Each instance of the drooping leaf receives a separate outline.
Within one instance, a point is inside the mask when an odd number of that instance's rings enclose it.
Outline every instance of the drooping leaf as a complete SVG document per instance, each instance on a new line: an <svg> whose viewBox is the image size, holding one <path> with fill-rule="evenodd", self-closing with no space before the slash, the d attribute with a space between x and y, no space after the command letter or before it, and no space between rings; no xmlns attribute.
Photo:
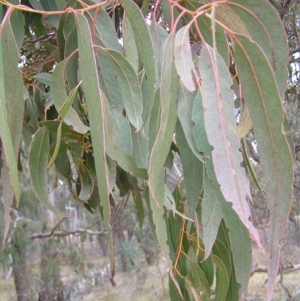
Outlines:
<svg viewBox="0 0 300 301"><path fill-rule="evenodd" d="M103 209L103 215L105 227L110 241L110 251L111 261L110 265L111 271L110 277L112 278L114 273L114 247L113 234L111 230L110 219L110 206L108 186L109 186L107 174L106 154L106 136L105 105L102 94L100 89L95 55L91 33L87 20L83 15L76 14L76 26L77 26L80 66L79 68L81 73L82 84L89 113L89 118L91 131L91 135L93 140L93 147L99 194Z"/></svg>
<svg viewBox="0 0 300 301"><path fill-rule="evenodd" d="M185 186L187 205L187 217L193 218L196 209L199 203L200 192L201 192L203 185L203 171L204 167L202 162L200 162L192 152L188 145L186 140L181 126L179 122L177 122L176 129L176 138L180 152L182 163Z"/></svg>
<svg viewBox="0 0 300 301"><path fill-rule="evenodd" d="M48 195L46 187L47 187L47 168L49 152L50 148L49 139L49 132L45 127L38 130L35 134L32 140L29 151L29 169L31 181L33 187L36 194L38 198L46 208L56 214L61 215L61 213L49 202Z"/></svg>
<svg viewBox="0 0 300 301"><path fill-rule="evenodd" d="M217 269L216 274L216 295L214 300L218 301L222 301L226 297L229 285L229 277L226 268L224 264L220 258L212 254L211 256L213 261L215 264Z"/></svg>
<svg viewBox="0 0 300 301"><path fill-rule="evenodd" d="M151 152L149 158L149 183L150 199L154 200L158 204L163 204L162 196L156 193L156 186L159 182L158 180L160 176L164 162L168 154L172 141L177 118L177 111L176 104L178 84L178 79L175 71L174 56L173 52L174 36L170 35L166 43L164 50L164 58L162 68L162 81L160 91L161 106L160 113L160 123L157 135Z"/></svg>
<svg viewBox="0 0 300 301"><path fill-rule="evenodd" d="M52 74L47 73L43 72L42 73L38 73L33 76L36 79L41 83L45 84L45 85L49 86L51 85L52 75Z"/></svg>
<svg viewBox="0 0 300 301"><path fill-rule="evenodd" d="M219 55L207 44L202 46L199 63L199 69L202 82L201 92L202 96L202 103L205 111L204 118L205 127L209 144L213 146L212 159L217 180L219 182L222 193L227 201L233 203L233 208L250 232L254 240L259 241L259 236L257 231L249 220L250 214L250 209L246 199L250 194L247 188L247 183L244 170L240 165L242 161L242 157L239 151L239 142L234 132L236 124L235 117L233 113L233 103L234 97L233 92L230 87L232 84L230 75L227 66Z"/></svg>
<svg viewBox="0 0 300 301"><path fill-rule="evenodd" d="M211 252L213 246L215 242L220 223L222 218L222 208L219 202L219 198L223 196L220 194L220 190L214 186L219 184L209 179L206 172L204 174L204 195L201 204L202 209L201 213L201 219L203 226L203 242L205 246L205 255L204 259L208 258Z"/></svg>
<svg viewBox="0 0 300 301"><path fill-rule="evenodd" d="M274 73L279 92L281 98L286 88L287 75L288 76L287 72L282 72L287 69L288 61L288 54L289 52L284 28L282 22L279 17L278 14L269 2L264 0L258 0L255 4L250 0L234 0L229 2L230 7L243 23L243 25L247 28L249 40L256 42L260 47L268 59ZM235 31L238 33L245 34L245 32Z"/></svg>
<svg viewBox="0 0 300 301"><path fill-rule="evenodd" d="M143 119L145 123L150 115L154 99L155 89L156 91L155 83L158 82L155 77L157 73L155 71L154 51L150 33L144 17L136 4L131 0L126 0L121 4L123 4L127 17L131 25L136 42L138 46L139 56L145 70L147 80L145 86L145 91L143 91Z"/></svg>
<svg viewBox="0 0 300 301"><path fill-rule="evenodd" d="M206 140L208 139L204 140L199 134L193 135L193 129L198 125L193 123L192 114L193 106L196 98L201 97L200 93L191 92L186 89L182 84L179 89L178 110L178 117L180 121L182 127L188 144L193 153L201 162L205 163L204 153L207 149L209 155L212 149ZM201 115L201 111L193 114L198 116L202 121L203 125L203 118ZM196 142L201 145L201 149L199 152Z"/></svg>
<svg viewBox="0 0 300 301"><path fill-rule="evenodd" d="M168 35L167 31L160 26L160 25L153 21L150 25L149 29L152 39L155 55L155 64L156 62L157 66L155 69L157 74L156 75L156 86L160 85L161 74L161 70L163 57L163 51Z"/></svg>
<svg viewBox="0 0 300 301"><path fill-rule="evenodd" d="M122 48L119 42L119 39L115 30L114 25L112 19L108 14L104 7L95 9L88 10L85 16L86 16L92 30L92 37L95 45L103 46L107 48L107 49L111 49L123 53Z"/></svg>
<svg viewBox="0 0 300 301"><path fill-rule="evenodd" d="M80 192L78 196L81 201L86 202L91 198L94 188L94 181L92 176L88 168L82 163L84 162L79 162L78 168L78 172L80 183Z"/></svg>
<svg viewBox="0 0 300 301"><path fill-rule="evenodd" d="M9 227L10 219L9 214L14 195L18 205L20 198L20 186L18 176L17 160L22 130L23 113L24 109L23 92L23 86L21 74L18 68L18 63L19 59L17 41L20 45L22 38L22 34L20 31L17 37L18 41L15 40L10 21L10 17L13 12L13 8L8 8L0 26L0 113L0 135L2 147L2 157L4 165L1 171L1 177L6 178L2 184L3 190L5 228L3 237L5 242ZM23 17L20 15L20 23L24 22Z"/></svg>
<svg viewBox="0 0 300 301"><path fill-rule="evenodd" d="M142 126L142 121L141 117L143 108L142 105L142 95L137 75L134 70L130 63L125 59L123 55L116 51L111 50L107 50L104 48L97 47L97 51L98 55L101 72L106 80L108 93L111 93L112 89L117 85L119 87L121 100L125 108L127 117L131 123L136 129L138 132ZM117 102L114 99L113 102Z"/></svg>
<svg viewBox="0 0 300 301"><path fill-rule="evenodd" d="M124 21L123 22L123 31L124 29L123 37L123 41L124 45L125 55L127 59L131 64L137 74L140 71L141 65L137 46L132 29L132 28L129 21L128 22L128 18L125 17Z"/></svg>
<svg viewBox="0 0 300 301"><path fill-rule="evenodd" d="M65 71L67 63L70 57L57 64L54 70L52 75L51 86L51 92L55 107L58 112L59 112L68 98L66 93L65 82ZM70 107L66 115L63 119L65 123L73 127L74 130L79 133L84 134L89 131L89 127L85 126L74 109L74 108Z"/></svg>
<svg viewBox="0 0 300 301"><path fill-rule="evenodd" d="M194 101L192 104L191 120L193 123L192 132L196 147L197 153L199 153L202 155L201 158L207 160L211 160L211 153L213 149L213 148L209 143L207 138L207 134L205 129L204 120L204 114L205 112L203 107L201 98L201 94L198 92L195 97Z"/></svg>
<svg viewBox="0 0 300 301"><path fill-rule="evenodd" d="M260 161L264 174L263 181L265 184L265 192L270 212L270 229L271 233L269 248L269 267L268 290L268 300L272 300L272 295L274 284L278 269L280 252L279 241L283 237L286 224L293 197L292 187L293 179L293 162L290 148L285 133L283 133L283 124L284 118L281 103L281 96L272 70L270 65L261 49L253 42L242 36L236 36L236 43L235 47L236 61L238 67L239 77L242 84L242 90L243 96L248 106L258 147L258 151L260 155Z"/></svg>
<svg viewBox="0 0 300 301"><path fill-rule="evenodd" d="M191 300L200 300L207 301L211 300L210 297L210 288L207 282L205 275L201 269L197 264L193 263L191 263L191 269L185 279L185 285L188 292Z"/></svg>
<svg viewBox="0 0 300 301"><path fill-rule="evenodd" d="M47 170L48 169L53 165L58 154L60 148L61 136L62 132L62 128L63 122L61 121L58 127L57 134L57 136L54 150L51 158L47 166Z"/></svg>
<svg viewBox="0 0 300 301"><path fill-rule="evenodd" d="M81 81L78 85L71 90L67 98L59 110L59 114L62 119L63 120L64 120L68 113L72 105L78 89L81 83Z"/></svg>
<svg viewBox="0 0 300 301"><path fill-rule="evenodd" d="M187 25L178 30L175 36L174 52L176 69L181 81L186 88L190 91L194 91L196 87L194 81L192 71L194 67L194 63L192 57L192 53L190 43L190 39L189 35L190 27Z"/></svg>

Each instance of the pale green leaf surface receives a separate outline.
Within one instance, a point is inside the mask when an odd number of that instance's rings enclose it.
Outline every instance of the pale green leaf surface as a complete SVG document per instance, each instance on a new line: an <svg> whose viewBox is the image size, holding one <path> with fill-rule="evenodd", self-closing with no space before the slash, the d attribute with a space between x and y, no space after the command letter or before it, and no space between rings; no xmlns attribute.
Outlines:
<svg viewBox="0 0 300 301"><path fill-rule="evenodd" d="M44 84L48 86L52 85L51 84L52 76L52 74L46 73L38 73L33 76L33 77L39 81L39 82Z"/></svg>
<svg viewBox="0 0 300 301"><path fill-rule="evenodd" d="M167 186L165 184L164 187L164 205L168 211L172 211L174 217L174 219L176 215L180 216L181 218L189 221L194 222L194 220L190 218L189 218L180 212L176 209L176 203L174 198L171 192Z"/></svg>
<svg viewBox="0 0 300 301"><path fill-rule="evenodd" d="M235 274L237 281L241 286L239 293L240 298L245 291L247 289L250 275L252 259L251 245L251 241L248 230L246 228L241 222L237 215L232 209L231 205L221 198L222 202L222 211L226 225L229 230L229 236L231 249L233 256L233 261Z"/></svg>
<svg viewBox="0 0 300 301"><path fill-rule="evenodd" d="M52 75L51 86L51 92L55 107L59 112L68 98L66 93L65 82L65 70L69 60L68 58L63 61L57 64L54 70ZM89 127L85 126L74 109L73 107L69 107L69 109L63 119L65 123L73 127L74 130L79 133L84 134L89 131ZM75 97L75 95L72 96Z"/></svg>
<svg viewBox="0 0 300 301"><path fill-rule="evenodd" d="M148 138L145 133L145 127L140 131L136 131L136 130L131 124L131 132L133 148L133 152L132 156L133 156L139 168L144 168L146 169L148 165Z"/></svg>
<svg viewBox="0 0 300 301"><path fill-rule="evenodd" d="M203 163L198 160L189 147L184 135L184 133L180 123L177 121L176 130L176 139L180 152L180 156L182 163L184 180L185 186L187 205L187 217L193 218L196 209L199 203L200 192L201 192L203 185L203 173L204 167Z"/></svg>
<svg viewBox="0 0 300 301"><path fill-rule="evenodd" d="M81 83L81 81L78 85L71 90L67 98L59 110L59 112L58 112L62 119L64 120L68 113L72 105L77 93L77 91Z"/></svg>
<svg viewBox="0 0 300 301"><path fill-rule="evenodd" d="M161 103L160 94L160 89L158 89L155 94L155 97L149 121L148 136L148 152L150 153L153 147L159 128L160 124L160 116L161 116L160 112L161 108L160 103Z"/></svg>
<svg viewBox="0 0 300 301"><path fill-rule="evenodd" d="M207 147L207 144L205 140L202 140L202 137L196 136L197 141L202 145L200 152L197 147L195 139L194 140L193 129L196 123L193 123L192 116L193 105L196 97L198 98L201 97L200 93L190 92L181 84L179 88L178 109L178 117L180 121L182 127L188 144L193 153L201 162L205 162L204 156L201 152L204 152L204 147ZM201 119L201 112L199 112L200 117ZM209 152L210 154L211 148Z"/></svg>
<svg viewBox="0 0 300 301"><path fill-rule="evenodd" d="M105 46L106 48L121 52L123 52L122 47L119 42L119 39L115 30L115 27L111 17L109 16L104 7L103 7L98 10L98 9L89 10L85 15L90 25L93 30L93 35L92 37L94 45Z"/></svg>
<svg viewBox="0 0 300 301"><path fill-rule="evenodd" d="M17 160L22 129L24 105L23 96L23 84L21 74L18 68L19 55L18 54L18 47L11 27L10 18L13 9L8 9L4 18L0 26L0 108L0 136L2 144L2 151L3 167L1 171L1 177L7 178L2 182L4 201L4 214L5 226L3 236L3 243L5 240L9 229L10 221L10 209L15 195L17 204L18 204L20 199L20 187L18 175Z"/></svg>
<svg viewBox="0 0 300 301"><path fill-rule="evenodd" d="M197 92L194 101L192 105L192 109L191 118L193 123L192 132L196 146L197 150L204 156L206 160L210 160L211 158L211 153L213 149L213 148L208 142L207 136L204 124L204 109L202 105L201 94L200 92Z"/></svg>
<svg viewBox="0 0 300 301"><path fill-rule="evenodd" d="M113 117L113 112L108 105L108 102L103 92L102 96L106 105L106 141L107 155L112 159L118 162L119 166L126 171L131 173L137 177L142 178L147 178L147 174L145 169L138 168L137 164L134 158L120 145L115 137L116 133L114 129L115 127L115 120ZM130 137L130 143L131 141L131 135Z"/></svg>
<svg viewBox="0 0 300 301"><path fill-rule="evenodd" d="M114 248L113 235L110 223L110 207L108 186L109 186L107 173L106 154L106 136L105 121L106 109L103 97L100 89L97 69L98 67L96 62L91 33L87 20L82 14L76 14L76 22L78 37L78 45L80 64L79 68L81 73L82 84L89 113L89 118L91 131L91 135L93 140L93 149L98 186L99 194L103 209L104 224L110 241L111 269L114 272Z"/></svg>
<svg viewBox="0 0 300 301"><path fill-rule="evenodd" d="M286 88L286 83L288 75L287 70L289 52L286 35L283 25L276 11L269 2L265 0L261 0L253 2L252 0L234 0L230 2L230 6L237 14L247 28L250 39L258 44L268 59L271 66L275 74L275 77L279 92L281 98Z"/></svg>
<svg viewBox="0 0 300 301"><path fill-rule="evenodd" d="M194 63L192 58L192 54L190 44L190 37L189 35L190 27L186 25L178 30L175 36L174 50L175 62L176 69L181 81L186 88L190 91L194 91L196 89L192 73L192 69L194 68Z"/></svg>
<svg viewBox="0 0 300 301"><path fill-rule="evenodd" d="M163 49L165 45L165 43L169 35L165 29L164 29L158 24L156 22L152 22L150 25L149 29L152 39L154 50L155 55L155 59L156 69L155 67L156 73L156 82L155 86L158 87L160 84L161 75L161 71L163 56Z"/></svg>
<svg viewBox="0 0 300 301"><path fill-rule="evenodd" d="M141 64L140 62L138 49L135 40L131 25L126 16L123 22L123 43L124 45L125 55L127 59L131 64L137 74L140 70Z"/></svg>
<svg viewBox="0 0 300 301"><path fill-rule="evenodd" d="M70 57L66 66L66 78L68 85L69 89L72 89L76 87L78 83L78 78L77 74L78 68L78 53L77 51L78 47L77 32L75 18L73 14L67 14L63 27L63 34L65 41L64 49L64 58L69 57L72 53L72 56ZM76 107L76 101L74 106L75 110L80 111Z"/></svg>
<svg viewBox="0 0 300 301"><path fill-rule="evenodd" d="M283 124L284 118L281 103L280 93L277 87L275 79L269 63L259 47L254 43L241 35L236 42L235 48L236 62L238 67L239 77L242 84L242 92L249 109L258 146L258 151L260 155L260 161L264 175L263 180L265 184L265 192L270 212L270 233L269 256L271 259L269 263L268 301L272 299L272 295L274 284L278 269L280 252L280 241L284 234L287 220L293 197L292 183L293 185L293 164L291 152L287 139L283 130Z"/></svg>
<svg viewBox="0 0 300 301"><path fill-rule="evenodd" d="M140 88L139 83L138 77L130 63L125 59L123 55L116 51L111 50L107 50L103 48L97 47L98 58L100 63L101 72L106 79L106 82L110 85L106 87L109 91L109 92L117 86L119 86L121 99L125 108L127 117L132 125L139 131L142 125L142 121L141 117L143 108L142 105L142 93ZM114 100L115 103L118 100Z"/></svg>
<svg viewBox="0 0 300 301"><path fill-rule="evenodd" d="M176 102L178 95L177 88L178 90L178 78L175 71L174 57L173 54L174 36L170 35L166 43L164 50L164 58L162 68L162 81L160 91L161 106L160 113L160 124L152 150L149 157L149 167L148 171L149 181L150 199L158 202L159 195L156 192L156 186L166 158L167 158L172 141L177 118L177 113Z"/></svg>
<svg viewBox="0 0 300 301"><path fill-rule="evenodd" d="M222 196L218 187L215 187L215 185L220 186L215 182L208 178L206 171L204 177L204 194L203 199L201 204L202 210L201 220L203 225L203 242L205 246L205 255L204 259L208 258L211 252L213 246L215 242L217 236L218 230L222 217L223 217L221 204L219 202L219 198Z"/></svg>
<svg viewBox="0 0 300 301"><path fill-rule="evenodd" d="M158 132L149 158L148 179L149 191L151 208L153 213L153 220L156 227L156 235L160 246L164 252L165 257L168 258L167 236L165 223L163 206L164 204L164 194L163 165L168 155L172 140L177 118L177 111L176 104L178 84L178 80L175 69L173 49L174 41L174 35L170 35L165 45L162 68L162 79L160 91L160 97L161 101L160 108L160 122Z"/></svg>
<svg viewBox="0 0 300 301"><path fill-rule="evenodd" d="M61 139L62 130L63 122L61 121L58 127L56 141L54 151L50 160L47 166L47 169L49 169L54 163L57 156L59 152L60 147Z"/></svg>
<svg viewBox="0 0 300 301"><path fill-rule="evenodd" d="M49 202L47 190L47 168L49 152L50 148L49 139L49 132L45 127L38 130L35 134L32 140L29 151L29 169L31 181L33 187L36 194L38 198L45 207L52 212L56 214L61 215L61 213Z"/></svg>
<svg viewBox="0 0 300 301"><path fill-rule="evenodd" d="M18 49L19 51L21 48L23 43L24 37L24 28L25 22L24 17L21 11L19 10L14 10L11 15L10 18L10 22L14 36Z"/></svg>
<svg viewBox="0 0 300 301"><path fill-rule="evenodd" d="M250 214L250 210L247 198L250 194L247 188L247 182L244 169L240 165L243 160L242 155L239 151L239 142L237 136L233 133L236 126L235 117L233 113L233 106L234 94L230 87L232 83L230 75L227 66L219 55L214 53L212 48L206 44L202 46L199 63L200 74L202 81L201 93L202 95L202 102L204 109L204 122L207 134L208 142L215 148L212 152L212 159L215 173L223 195L227 201L232 203L234 211L237 213L241 220L249 230L254 240L259 241L259 234L253 225L249 220ZM216 58L215 62L214 54Z"/></svg>
<svg viewBox="0 0 300 301"><path fill-rule="evenodd" d="M137 47L139 51L139 56L142 63L144 67L146 75L146 80L145 91L143 91L143 117L145 123L150 115L154 99L155 89L156 91L155 85L158 81L155 76L159 75L155 72L155 64L153 44L149 30L143 15L137 5L131 0L124 0L122 3L124 7L127 17L131 25L136 42Z"/></svg>
<svg viewBox="0 0 300 301"><path fill-rule="evenodd" d="M97 52L96 62L99 67L98 70L99 81L107 109L109 115L110 120L107 127L110 134L110 137L114 144L118 144L119 148L122 148L127 154L132 155L132 141L130 125L128 120L123 114L124 107L122 93L121 88L116 84L116 80L114 75L110 69L115 67L111 64L111 60L106 60L104 55L101 60Z"/></svg>

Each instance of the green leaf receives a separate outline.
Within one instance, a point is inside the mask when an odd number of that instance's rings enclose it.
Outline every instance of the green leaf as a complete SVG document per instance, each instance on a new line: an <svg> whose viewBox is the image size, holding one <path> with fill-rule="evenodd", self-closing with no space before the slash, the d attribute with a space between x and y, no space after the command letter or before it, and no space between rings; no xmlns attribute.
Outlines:
<svg viewBox="0 0 300 301"><path fill-rule="evenodd" d="M240 145L237 136L233 133L236 126L235 117L233 113L233 107L234 95L231 89L232 81L227 67L222 59L208 44L202 46L200 55L199 66L200 76L202 80L201 90L203 107L205 111L204 118L205 127L209 144L213 146L212 157L215 174L225 199L233 204L233 208L252 235L253 239L259 242L259 236L257 231L249 220L250 214L250 209L246 198L251 194L247 189L247 182L244 169L240 165L243 159L239 149Z"/></svg>
<svg viewBox="0 0 300 301"><path fill-rule="evenodd" d="M149 157L149 183L150 197L158 203L160 203L157 198L162 198L156 192L156 187L164 162L167 157L172 141L177 118L177 114L176 101L178 93L177 91L178 87L178 79L175 70L173 51L174 40L174 36L170 35L166 43L164 50L164 58L162 68L162 81L160 91L161 106L160 113L160 122L158 131L153 147Z"/></svg>
<svg viewBox="0 0 300 301"><path fill-rule="evenodd" d="M140 227L142 230L144 217L144 212L143 201L141 195L138 191L134 190L132 190L132 196L135 204L136 212Z"/></svg>
<svg viewBox="0 0 300 301"><path fill-rule="evenodd" d="M137 74L140 70L141 66L137 45L135 41L134 34L131 27L130 23L126 17L125 15L125 18L123 22L123 31L124 29L123 36L123 41L125 53L125 55L127 59L131 64Z"/></svg>
<svg viewBox="0 0 300 301"><path fill-rule="evenodd" d="M203 152L207 152L209 153L204 155L209 155L212 149L207 141L206 134L203 136L198 135L194 138L193 131L194 127L199 125L193 123L192 116L193 105L196 98L201 102L201 96L199 92L191 92L186 89L182 84L179 89L178 110L178 117L184 132L185 137L189 146L193 153L203 164L205 160ZM193 113L196 114L203 120L203 116L201 112ZM199 152L196 142L201 145L201 149Z"/></svg>
<svg viewBox="0 0 300 301"><path fill-rule="evenodd" d="M92 28L94 45L104 46L108 49L111 49L116 51L123 52L122 48L119 42L119 39L115 30L115 27L111 18L106 11L107 10L103 7L97 9L89 10L85 15L90 25L90 28Z"/></svg>
<svg viewBox="0 0 300 301"><path fill-rule="evenodd" d="M208 178L206 171L204 177L204 194L203 199L201 203L202 210L201 211L201 221L203 225L203 242L205 246L205 255L204 259L208 258L211 252L213 246L215 242L217 236L218 230L222 217L222 207L219 201L220 197L223 198L222 194L220 192L219 185L215 182Z"/></svg>
<svg viewBox="0 0 300 301"><path fill-rule="evenodd" d="M163 55L163 50L169 34L168 34L166 30L161 27L160 25L153 21L150 25L149 29L152 39L155 55L155 61L156 65L157 65L155 69L156 71L156 86L160 85L161 74Z"/></svg>
<svg viewBox="0 0 300 301"><path fill-rule="evenodd" d="M65 70L68 63L70 57L57 64L54 70L52 75L51 86L51 92L54 104L58 112L61 110L65 103L68 98L66 93L65 80ZM89 127L85 126L77 114L73 107L70 107L63 120L65 123L73 127L74 131L83 134L87 133L89 131ZM72 98L76 97L73 94Z"/></svg>
<svg viewBox="0 0 300 301"><path fill-rule="evenodd" d="M282 97L286 88L286 84L288 73L282 71L287 69L289 51L285 32L283 24L278 15L278 14L269 2L264 0L258 0L255 4L250 0L234 0L229 3L231 9L236 13L247 29L249 39L252 41L257 43L267 58L273 70L278 88L280 97ZM240 33L244 34L246 33L242 32Z"/></svg>
<svg viewBox="0 0 300 301"><path fill-rule="evenodd" d="M18 175L17 160L22 130L23 114L24 110L23 89L23 85L21 73L18 67L18 63L19 59L17 43L14 37L10 21L11 14L13 13L13 8L8 8L0 26L0 113L0 135L2 147L2 157L4 164L1 173L1 178L4 177L5 179L2 183L3 191L5 228L4 229L4 242L8 232L10 220L10 209L13 199L15 195L17 204L19 204L20 196L20 187ZM19 33L18 42L20 43L22 33Z"/></svg>
<svg viewBox="0 0 300 301"><path fill-rule="evenodd" d="M148 138L145 132L145 128L144 128L140 131L137 132L135 128L131 125L131 134L132 138L133 152L132 156L133 156L139 168L144 168L146 169L148 165Z"/></svg>
<svg viewBox="0 0 300 301"><path fill-rule="evenodd" d="M102 96L106 105L106 125L105 123L106 129L106 138L107 146L106 144L107 152L108 156L112 159L118 162L119 166L126 171L131 173L137 177L147 179L147 174L145 169L138 168L137 164L134 158L120 145L116 139L116 136L125 133L120 128L120 133L116 132L116 128L115 125L116 119L114 119L112 115L113 113L108 105L108 101L103 93ZM131 143L131 139L129 142Z"/></svg>
<svg viewBox="0 0 300 301"><path fill-rule="evenodd" d="M200 300L207 301L211 300L210 297L210 288L207 282L205 275L201 269L197 264L193 263L191 263L191 269L185 279L185 286L189 294L191 300Z"/></svg>
<svg viewBox="0 0 300 301"><path fill-rule="evenodd" d="M52 78L52 74L47 73L43 72L45 73L38 73L33 76L33 78L37 79L40 83L42 83L48 86L52 85L51 84Z"/></svg>
<svg viewBox="0 0 300 301"><path fill-rule="evenodd" d="M146 82L145 89L143 92L143 119L145 123L150 116L151 110L153 104L155 91L157 87L154 84L159 82L156 78L154 54L153 44L152 42L150 33L144 17L137 5L133 1L129 0L124 0L122 3L124 7L127 17L131 25L135 39L138 48L140 60L144 67L146 75Z"/></svg>
<svg viewBox="0 0 300 301"><path fill-rule="evenodd" d="M166 258L168 258L167 238L166 225L164 219L164 213L163 209L164 201L164 195L163 166L169 152L173 137L177 116L176 101L177 97L178 79L175 70L173 51L174 39L174 35L170 35L165 45L164 52L162 70L162 76L163 80L161 84L160 93L161 104L159 129L149 159L148 180L150 200L151 207L153 214L153 220L156 227L156 236Z"/></svg>
<svg viewBox="0 0 300 301"><path fill-rule="evenodd" d="M64 39L63 54L62 60L70 56L70 57L66 66L66 78L68 85L68 89L72 89L76 87L78 83L78 53L77 51L78 47L77 32L75 18L73 14L69 14L65 17L65 21L63 24L63 35ZM79 113L80 109L78 108L78 104L76 101L74 105L75 110Z"/></svg>
<svg viewBox="0 0 300 301"><path fill-rule="evenodd" d="M223 264L225 265L227 272L228 278L230 277L232 273L232 269L234 269L233 263L231 258L231 254L226 244L225 244L220 240L217 238L213 247L213 254L217 256L221 259ZM221 222L220 228L222 228L224 226ZM228 240L228 245L230 244ZM218 236L219 238L219 233Z"/></svg>
<svg viewBox="0 0 300 301"><path fill-rule="evenodd" d="M63 122L61 121L58 127L57 134L56 142L55 144L55 148L51 158L47 166L47 170L48 169L53 165L58 154L60 148L61 136L62 132L62 128Z"/></svg>
<svg viewBox="0 0 300 301"><path fill-rule="evenodd" d="M93 147L99 194L103 209L103 215L105 227L110 241L110 251L111 259L110 268L113 274L114 272L114 246L113 235L110 223L110 207L108 185L108 173L105 152L106 154L106 119L105 115L106 108L99 84L98 73L98 67L96 62L91 33L88 23L85 17L80 14L75 14L78 37L78 47L80 63L79 67L82 80L82 84L89 113L89 119L91 131L91 135L93 142ZM112 273L110 276L113 277Z"/></svg>
<svg viewBox="0 0 300 301"><path fill-rule="evenodd" d="M183 219L190 220L188 221L194 222L194 220L190 218L189 218L176 209L176 203L174 198L171 192L167 186L165 184L164 186L164 193L165 197L164 198L164 205L168 211L172 211L174 218L175 216L175 214L179 216Z"/></svg>
<svg viewBox="0 0 300 301"><path fill-rule="evenodd" d="M190 44L190 38L189 36L190 26L186 25L177 31L175 38L174 50L175 62L176 69L181 81L186 88L190 91L194 91L196 89L195 84L193 78L192 70L194 69L194 63L192 58L192 54Z"/></svg>
<svg viewBox="0 0 300 301"><path fill-rule="evenodd" d="M47 188L47 166L50 147L49 140L49 132L45 127L38 130L35 134L32 140L29 151L29 169L31 180L32 185L36 194L38 198L47 209L58 215L62 215L49 201L46 186Z"/></svg>
<svg viewBox="0 0 300 301"><path fill-rule="evenodd" d="M10 22L14 36L18 49L19 52L21 48L23 43L24 37L24 28L25 22L23 14L21 10L14 10L11 15L10 18Z"/></svg>
<svg viewBox="0 0 300 301"><path fill-rule="evenodd" d="M193 122L192 132L196 147L198 151L202 156L201 158L205 157L205 160L210 160L211 158L211 153L213 149L213 148L209 143L207 138L207 134L205 129L204 120L204 109L202 105L202 103L201 94L198 92L195 97L194 101L192 105L191 121Z"/></svg>
<svg viewBox="0 0 300 301"><path fill-rule="evenodd" d="M237 280L241 285L239 296L241 297L247 288L249 280L251 268L252 259L251 244L251 240L249 236L248 230L242 223L239 217L232 209L231 205L223 200L222 209L223 214L225 223L229 231L229 236L232 255L233 259L234 269L234 273Z"/></svg>
<svg viewBox="0 0 300 301"><path fill-rule="evenodd" d="M273 72L270 65L261 49L254 43L242 36L236 36L235 49L236 61L244 98L249 109L258 146L258 151L260 155L260 161L264 175L263 179L267 201L270 209L270 232L271 233L269 248L269 260L268 297L271 301L274 282L277 275L279 264L280 249L279 242L284 234L286 223L293 198L293 192L291 188L293 183L293 168L292 151L289 146L288 138L283 131L283 127L284 117L281 104L281 96L276 83Z"/></svg>
<svg viewBox="0 0 300 301"><path fill-rule="evenodd" d="M187 217L193 218L196 209L199 203L199 199L203 184L203 171L204 167L202 162L200 162L192 152L188 145L184 135L183 130L179 122L177 122L176 129L176 139L180 152L180 156L182 163L184 179L186 195L187 205Z"/></svg>
<svg viewBox="0 0 300 301"><path fill-rule="evenodd" d="M141 117L143 108L142 105L142 93L140 88L139 83L138 77L130 63L125 59L123 55L116 51L110 50L103 48L97 47L97 52L100 65L101 72L105 79L107 84L106 88L109 94L117 85L120 90L120 94L117 96L122 98L120 100L112 99L113 104L121 100L125 108L127 117L131 124L139 131L142 125L142 121Z"/></svg>
<svg viewBox="0 0 300 301"><path fill-rule="evenodd" d="M80 182L80 186L81 188L78 197L81 201L86 202L90 199L93 193L94 187L94 181L92 176L89 170L83 162L79 162L78 167L78 174Z"/></svg>
<svg viewBox="0 0 300 301"><path fill-rule="evenodd" d="M218 301L222 301L226 297L229 285L229 279L228 275L227 270L224 264L220 258L212 254L211 257L217 268L216 275L216 295L214 300Z"/></svg>
<svg viewBox="0 0 300 301"><path fill-rule="evenodd" d="M69 139L76 140L82 140L83 136L83 135L73 131L73 128L63 123L62 126L62 137L65 137ZM58 129L61 123L61 121L57 120L52 120L48 121L44 121L40 123L44 125L45 125L48 130L52 133L57 134Z"/></svg>
<svg viewBox="0 0 300 301"><path fill-rule="evenodd" d="M68 113L73 103L75 96L76 98L77 91L81 83L81 81L78 85L71 90L66 100L63 104L59 110L59 114L62 119L63 120L64 120Z"/></svg>

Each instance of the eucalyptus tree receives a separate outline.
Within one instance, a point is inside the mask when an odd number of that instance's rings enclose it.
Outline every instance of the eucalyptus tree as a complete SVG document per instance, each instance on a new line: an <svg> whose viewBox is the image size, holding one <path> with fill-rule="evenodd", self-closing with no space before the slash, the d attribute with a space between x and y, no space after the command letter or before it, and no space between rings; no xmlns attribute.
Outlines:
<svg viewBox="0 0 300 301"><path fill-rule="evenodd" d="M130 0L113 1L83 0L55 1L51 0L0 0L1 25L0 30L0 127L2 158L1 174L5 220L4 236L6 236L10 221L10 207L20 199L20 186L18 178L18 159L24 148L29 148L29 163L31 183L39 200L50 210L59 215L65 214L48 202L47 179L48 169L55 167L59 176L67 180L74 196L91 212L100 210L110 242L110 276L112 284L115 270L113 218L120 195L133 194L138 216L142 216L142 201L147 204L153 232L170 269L170 295L172 300L210 300L213 293L216 300L239 300L246 292L251 266L251 239L260 245L260 238L250 218L248 174L254 176L244 141L250 129L254 131L260 157L266 197L270 211L270 226L268 300L272 299L274 283L278 270L280 246L293 197L293 145L281 102L286 87L289 49L283 25L274 8L265 0L175 1L171 0L134 2ZM165 184L166 165L172 161L174 153L180 157L183 173L173 190ZM234 99L239 99L243 115L237 127L234 110Z"/></svg>

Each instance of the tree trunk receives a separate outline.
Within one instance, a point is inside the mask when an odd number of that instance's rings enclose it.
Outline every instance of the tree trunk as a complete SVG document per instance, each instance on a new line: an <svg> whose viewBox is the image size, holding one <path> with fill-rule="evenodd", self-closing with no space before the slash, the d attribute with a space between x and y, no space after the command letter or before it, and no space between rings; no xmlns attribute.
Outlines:
<svg viewBox="0 0 300 301"><path fill-rule="evenodd" d="M41 246L41 252L42 256L41 261L41 279L44 285L40 288L39 295L39 301L64 301L63 290L63 284L60 278L60 264L57 251L56 240L51 239Z"/></svg>
<svg viewBox="0 0 300 301"><path fill-rule="evenodd" d="M15 239L13 244L14 248L13 261L13 270L14 282L17 295L17 300L20 301L30 301L32 296L30 296L30 289L29 291L30 286L28 282L28 269L26 253L25 246L21 244L19 244L18 239ZM21 234L16 234L15 237L20 235Z"/></svg>
<svg viewBox="0 0 300 301"><path fill-rule="evenodd" d="M46 239L41 241L41 263L40 267L41 271L41 279L43 284L39 292L39 297L38 301L64 301L63 290L63 284L61 280L60 273L60 268L59 253L57 247L57 242L54 238ZM51 228L55 227L55 219L53 213L47 210L47 226ZM49 194L49 201L54 207L55 199L55 191L53 188Z"/></svg>

